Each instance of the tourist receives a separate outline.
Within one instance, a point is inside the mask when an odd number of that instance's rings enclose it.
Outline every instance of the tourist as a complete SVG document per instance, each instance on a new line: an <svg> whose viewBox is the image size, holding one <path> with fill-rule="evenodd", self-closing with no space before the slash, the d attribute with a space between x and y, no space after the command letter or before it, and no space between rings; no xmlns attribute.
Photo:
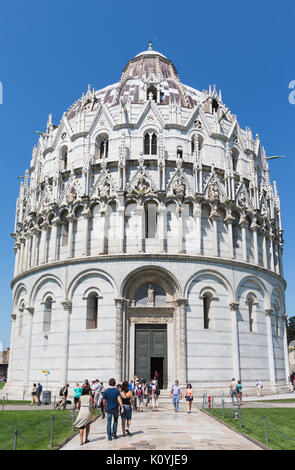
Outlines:
<svg viewBox="0 0 295 470"><path fill-rule="evenodd" d="M132 415L132 406L134 409L133 396L132 391L129 390L129 385L127 381L124 381L122 385L121 394L121 398L124 410L122 414L121 412L122 424L122 430L124 437L127 433L127 435L131 435L130 431L130 427Z"/></svg>
<svg viewBox="0 0 295 470"><path fill-rule="evenodd" d="M159 379L159 374L156 370L154 373L154 377L153 377L155 381L156 379L157 383Z"/></svg>
<svg viewBox="0 0 295 470"><path fill-rule="evenodd" d="M136 393L137 389L137 383L134 382L134 384L132 390L134 402L134 409L137 410L137 397Z"/></svg>
<svg viewBox="0 0 295 470"><path fill-rule="evenodd" d="M132 381L128 381L129 392L130 390L132 392L133 385L133 381L131 380Z"/></svg>
<svg viewBox="0 0 295 470"><path fill-rule="evenodd" d="M146 406L147 408L148 404L152 401L152 389L153 385L152 380L151 380L147 382L146 387L146 396L147 394Z"/></svg>
<svg viewBox="0 0 295 470"><path fill-rule="evenodd" d="M160 392L157 381L155 379L152 384L152 393L151 397L152 401L153 411L158 411L158 399Z"/></svg>
<svg viewBox="0 0 295 470"><path fill-rule="evenodd" d="M240 405L244 404L242 402L242 387L241 380L238 380L237 390L237 394L239 401Z"/></svg>
<svg viewBox="0 0 295 470"><path fill-rule="evenodd" d="M257 397L260 397L262 395L262 391L263 387L262 382L259 380L258 379L256 385L257 393Z"/></svg>
<svg viewBox="0 0 295 470"><path fill-rule="evenodd" d="M31 394L32 396L32 400L30 406L33 406L35 402L36 403L38 402L37 397L37 387L35 383L34 382Z"/></svg>
<svg viewBox="0 0 295 470"><path fill-rule="evenodd" d="M119 404L121 409L122 414L124 410L120 394L120 392L116 386L116 382L114 378L109 379L109 387L104 393L103 399L104 409L107 414L107 429L108 439L110 442L113 438L117 439L118 411ZM112 426L112 418L113 420L113 429Z"/></svg>
<svg viewBox="0 0 295 470"><path fill-rule="evenodd" d="M181 388L179 385L179 381L177 380L175 380L175 384L173 385L171 389L170 396L172 399L172 400L174 407L175 412L178 412L179 406L179 401L182 400L182 393Z"/></svg>
<svg viewBox="0 0 295 470"><path fill-rule="evenodd" d="M237 387L238 385L235 379L236 378L232 378L232 380L229 386L230 391L230 395L232 399L232 403L234 403L234 399L235 397L237 401Z"/></svg>
<svg viewBox="0 0 295 470"><path fill-rule="evenodd" d="M74 405L75 409L78 408L79 400L82 394L82 387L80 387L79 383L76 383L76 386L74 388Z"/></svg>
<svg viewBox="0 0 295 470"><path fill-rule="evenodd" d="M94 391L94 407L97 408L98 408L98 402L100 395L100 391L101 393L102 386L99 381L100 380L96 379L96 385Z"/></svg>
<svg viewBox="0 0 295 470"><path fill-rule="evenodd" d="M143 412L143 408L144 392L144 388L143 384L139 382L139 383L136 384L136 389L135 393L137 398L137 411L142 412Z"/></svg>
<svg viewBox="0 0 295 470"><path fill-rule="evenodd" d="M90 430L90 426L92 418L91 417L91 410L93 414L93 418L95 417L93 405L93 401L91 389L90 387L82 387L82 395L80 396L78 405L79 411L77 418L74 424L74 426L80 430L80 445L83 445L83 439L84 429L86 429L85 443L89 442L88 438Z"/></svg>
<svg viewBox="0 0 295 470"><path fill-rule="evenodd" d="M86 378L82 386L83 389L85 387L90 388L90 384L88 380Z"/></svg>
<svg viewBox="0 0 295 470"><path fill-rule="evenodd" d="M191 384L187 384L187 386L185 394L185 398L187 402L187 413L191 413L191 410L193 398L193 391L192 386Z"/></svg>
<svg viewBox="0 0 295 470"><path fill-rule="evenodd" d="M42 405L41 404L41 399L42 389L42 385L39 383L38 382L37 388L37 392L38 406Z"/></svg>
<svg viewBox="0 0 295 470"><path fill-rule="evenodd" d="M60 399L55 406L59 409L64 408L62 409L66 409L67 402L68 390L69 384L66 384L65 386L61 388L59 393Z"/></svg>
<svg viewBox="0 0 295 470"><path fill-rule="evenodd" d="M105 388L104 390L103 382L100 382L101 389L100 392L98 400L98 406L101 410L102 415L102 419L106 418L105 417L105 413L103 403L103 399Z"/></svg>

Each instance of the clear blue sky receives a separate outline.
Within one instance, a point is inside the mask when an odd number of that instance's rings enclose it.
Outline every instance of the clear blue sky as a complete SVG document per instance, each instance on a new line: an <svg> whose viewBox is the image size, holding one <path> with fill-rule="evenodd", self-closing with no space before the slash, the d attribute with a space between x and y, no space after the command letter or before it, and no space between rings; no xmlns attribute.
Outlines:
<svg viewBox="0 0 295 470"><path fill-rule="evenodd" d="M270 161L271 179L277 180L281 203L285 233L284 268L288 285L286 297L287 314L295 314L295 295L293 233L295 226L294 207L295 169L294 165L295 107L288 102L288 83L295 78L294 53L294 39L295 9L294 2L256 1L173 1L149 2L128 1L103 2L98 0L41 2L36 0L24 1L2 2L0 20L0 80L3 85L4 101L0 108L1 204L0 250L1 254L0 277L1 308L0 313L0 340L6 347L10 342L11 284L14 262L13 241L10 235L14 227L15 203L19 188L18 177L29 167L33 145L38 141L34 130L44 130L49 112L59 121L63 113L87 89L88 83L98 89L119 80L126 62L147 47L148 40L154 40L154 48L174 61L182 82L202 90L215 83L222 91L223 101L238 118L240 125L250 127L254 135L259 134L268 155L286 154L289 158Z"/></svg>

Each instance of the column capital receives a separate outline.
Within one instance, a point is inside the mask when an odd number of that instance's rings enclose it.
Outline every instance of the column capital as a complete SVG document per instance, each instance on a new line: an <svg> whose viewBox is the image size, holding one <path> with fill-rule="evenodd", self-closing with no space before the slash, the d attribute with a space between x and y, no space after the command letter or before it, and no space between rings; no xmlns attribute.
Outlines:
<svg viewBox="0 0 295 470"><path fill-rule="evenodd" d="M183 307L187 304L187 300L189 299L185 298L178 298L180 299L176 299L175 302L176 306Z"/></svg>
<svg viewBox="0 0 295 470"><path fill-rule="evenodd" d="M27 306L29 307L25 307L25 311L26 310L31 314L35 313L34 312L34 307Z"/></svg>
<svg viewBox="0 0 295 470"><path fill-rule="evenodd" d="M235 302L232 302L229 304L230 308L230 310L234 311L238 310L239 306L239 303L234 301Z"/></svg>
<svg viewBox="0 0 295 470"><path fill-rule="evenodd" d="M124 298L116 298L114 299L115 303L115 306L117 307L121 306L119 307L123 307L126 301L126 299Z"/></svg>
<svg viewBox="0 0 295 470"><path fill-rule="evenodd" d="M17 315L15 313L11 313L11 319L12 321L16 321Z"/></svg>
<svg viewBox="0 0 295 470"><path fill-rule="evenodd" d="M273 314L273 309L271 308L267 309L265 309L265 312L267 316L271 316L272 312Z"/></svg>
<svg viewBox="0 0 295 470"><path fill-rule="evenodd" d="M69 300L65 300L61 302L62 306L63 306L64 310L69 311L71 310L72 302Z"/></svg>

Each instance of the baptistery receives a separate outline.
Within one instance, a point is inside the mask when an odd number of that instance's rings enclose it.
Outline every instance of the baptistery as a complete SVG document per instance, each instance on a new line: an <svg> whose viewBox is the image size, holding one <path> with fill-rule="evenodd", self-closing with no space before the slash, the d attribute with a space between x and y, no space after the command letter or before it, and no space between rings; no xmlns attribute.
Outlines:
<svg viewBox="0 0 295 470"><path fill-rule="evenodd" d="M276 183L271 183L267 156L257 134L254 138L249 128L241 129L236 116L226 106L215 86L199 91L180 82L177 70L171 61L151 47L132 58L123 69L120 81L97 91L91 87L64 113L59 124L54 124L51 115L33 150L31 163L20 186L14 229L15 272L11 285L13 293L11 347L7 392L30 389L33 383L45 379L41 371L48 370L48 389L57 390L63 385L97 378L105 382L112 376L119 382L137 376L149 379L157 369L161 388L166 389L177 379L183 385L191 382L196 392L228 390L228 384L233 377L242 381L245 394L252 392L258 379L271 391L285 390L288 382L288 362L282 257L283 244L279 198Z"/></svg>

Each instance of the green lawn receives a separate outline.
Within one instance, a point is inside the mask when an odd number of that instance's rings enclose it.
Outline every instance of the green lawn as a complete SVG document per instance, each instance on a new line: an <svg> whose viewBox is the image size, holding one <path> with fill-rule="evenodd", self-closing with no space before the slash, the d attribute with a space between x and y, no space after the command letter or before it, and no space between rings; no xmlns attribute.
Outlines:
<svg viewBox="0 0 295 470"><path fill-rule="evenodd" d="M75 433L76 429L72 433L72 411L68 410L52 411L54 410L26 411L4 411L0 410L0 449L13 450L13 440L14 432L17 426L19 433L17 444L17 450L48 450L50 441L51 418L53 414L55 418L54 425L54 431L53 448L59 444L69 436ZM7 443L11 438L12 440L8 446ZM28 442L38 439L38 442Z"/></svg>
<svg viewBox="0 0 295 470"><path fill-rule="evenodd" d="M265 408L241 408L242 424L241 430L239 419L234 419L234 413L238 409L230 409L230 412L226 407L224 420L222 417L222 409L216 409L208 412L211 414L222 420L239 431L250 436L275 450L295 450L295 429L294 425L295 417L295 408ZM265 429L263 417L264 413L266 415L267 429L268 430L269 442L266 442L265 433Z"/></svg>
<svg viewBox="0 0 295 470"><path fill-rule="evenodd" d="M4 388L5 384L6 383L1 382L0 385L0 390Z"/></svg>

